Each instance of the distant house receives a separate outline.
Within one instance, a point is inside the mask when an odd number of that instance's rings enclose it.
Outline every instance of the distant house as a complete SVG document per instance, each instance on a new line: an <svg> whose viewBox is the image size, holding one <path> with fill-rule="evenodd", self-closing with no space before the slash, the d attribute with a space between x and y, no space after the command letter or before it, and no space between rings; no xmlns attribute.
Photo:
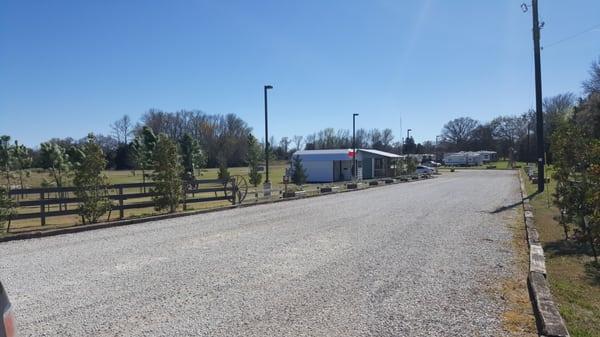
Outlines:
<svg viewBox="0 0 600 337"><path fill-rule="evenodd" d="M316 183L323 182L347 181L352 180L353 163L353 149L327 149L325 150L308 150L298 151L293 154L293 158L298 157L302 160L302 164L307 174L307 182ZM392 162L402 157L395 154L377 150L367 149L357 149L356 157L357 171L357 180L369 179L392 176Z"/></svg>

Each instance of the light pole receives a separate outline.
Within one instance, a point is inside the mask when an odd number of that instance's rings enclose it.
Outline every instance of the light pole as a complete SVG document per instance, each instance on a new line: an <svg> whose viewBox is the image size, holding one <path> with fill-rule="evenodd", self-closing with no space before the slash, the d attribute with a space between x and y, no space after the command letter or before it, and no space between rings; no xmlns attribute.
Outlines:
<svg viewBox="0 0 600 337"><path fill-rule="evenodd" d="M357 113L353 113L353 138L352 142L353 150L353 180L356 179L357 174L356 159L357 154L356 152L356 148L355 129L355 117L360 115Z"/></svg>
<svg viewBox="0 0 600 337"><path fill-rule="evenodd" d="M406 144L408 144L408 140L410 136L410 132L413 130L409 128L408 130L407 128L407 134L406 141L405 139ZM408 153L409 152L405 153L408 154Z"/></svg>
<svg viewBox="0 0 600 337"><path fill-rule="evenodd" d="M439 143L438 139L442 137L440 135L436 135L436 162L439 162Z"/></svg>
<svg viewBox="0 0 600 337"><path fill-rule="evenodd" d="M264 88L264 98L265 120L265 160L266 164L265 168L266 172L266 178L265 183L269 183L269 148L268 127L268 111L267 94L267 90L272 89L273 89L273 86L269 85L265 85Z"/></svg>

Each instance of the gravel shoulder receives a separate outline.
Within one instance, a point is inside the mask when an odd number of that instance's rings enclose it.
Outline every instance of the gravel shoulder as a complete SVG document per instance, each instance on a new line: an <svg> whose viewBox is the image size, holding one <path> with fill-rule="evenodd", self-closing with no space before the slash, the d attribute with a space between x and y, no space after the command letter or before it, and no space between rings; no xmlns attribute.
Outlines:
<svg viewBox="0 0 600 337"><path fill-rule="evenodd" d="M500 320L504 305L490 287L512 273L511 231L507 226L515 221L516 211L502 208L520 202L516 174L511 171L463 171L445 174L436 179L381 187L363 191L232 210L116 228L0 244L0 278L5 285L14 304L21 336L162 336L185 335L212 336L496 336L502 333Z"/></svg>

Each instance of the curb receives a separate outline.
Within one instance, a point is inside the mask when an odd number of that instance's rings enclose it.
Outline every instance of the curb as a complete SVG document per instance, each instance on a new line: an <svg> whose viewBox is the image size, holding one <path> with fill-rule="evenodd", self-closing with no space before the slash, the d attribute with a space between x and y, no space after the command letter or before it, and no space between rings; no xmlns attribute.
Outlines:
<svg viewBox="0 0 600 337"><path fill-rule="evenodd" d="M530 205L524 182L521 175L521 170L519 170L519 178L526 231L529 250L529 263L528 286L529 292L533 307L539 336L548 337L569 337L569 333L557 307L553 300L547 278L544 253L535 224L533 211L533 207Z"/></svg>
<svg viewBox="0 0 600 337"><path fill-rule="evenodd" d="M13 234L8 236L0 237L0 243L5 242L38 238L77 233L87 231L131 225L154 221L164 220L207 213L217 212L260 205L270 204L317 197L329 195L360 191L376 187L380 187L409 182L432 179L433 177L421 178L416 180L402 181L398 180L393 183L380 184L377 186L366 186L362 188L351 189L340 191L336 191L299 196L287 198L272 199L250 203L220 207L216 208L191 211L184 211L175 213L163 214L131 219L127 219L86 225L76 225L69 227L55 229L31 231Z"/></svg>

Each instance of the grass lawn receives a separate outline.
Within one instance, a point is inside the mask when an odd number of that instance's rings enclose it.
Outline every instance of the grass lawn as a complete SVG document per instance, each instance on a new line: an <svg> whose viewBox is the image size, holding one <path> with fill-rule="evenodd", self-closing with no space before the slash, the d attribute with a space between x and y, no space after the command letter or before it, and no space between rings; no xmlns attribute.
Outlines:
<svg viewBox="0 0 600 337"><path fill-rule="evenodd" d="M58 228L72 226L80 223L81 219L76 215L47 217L45 226L41 227L39 218L33 219L26 219L13 221L11 225L11 232ZM105 173L110 184L116 184L142 182L142 176L141 171L134 171L126 170L122 171L108 170L103 172ZM288 166L286 162L275 162L270 168L270 179L273 184L273 188L275 196L279 196L279 190L283 189L283 177ZM30 171L28 175L24 180L24 184L26 188L41 187L43 180L52 181L50 176L46 171L34 169ZM193 210L215 208L230 205L230 201L213 201L209 202L195 203L188 205L188 210ZM129 209L124 211L125 218L132 218L160 214L151 207L138 209ZM218 173L218 168L204 169L198 179L217 179ZM248 167L234 167L229 169L230 175L240 175L247 178L248 174ZM39 206L33 206L29 207L17 207L18 214L39 212ZM151 201L150 197L126 200L124 204ZM254 187L250 186L247 201L256 196ZM110 214L110 220L116 220L119 215L117 209ZM209 197L214 196L214 193L207 193L203 194L196 194L195 197ZM28 195L27 198L33 200L38 199L39 195ZM49 211L55 211L59 210L57 205L51 205ZM131 190L126 190L125 193L133 193L140 192L136 189ZM101 219L102 222L108 220L108 214ZM78 206L71 204L67 208L73 209ZM262 196L262 185L257 188ZM4 234L0 229L0 236Z"/></svg>
<svg viewBox="0 0 600 337"><path fill-rule="evenodd" d="M39 218L18 220L13 221L10 228L11 233L22 231L59 228L73 226L81 223L81 219L76 215L47 217L45 226L41 226ZM269 166L270 179L272 183L272 198L279 199L284 188L283 179L288 164L284 161L277 161ZM116 184L142 182L142 171L122 171L106 170L105 173L110 184ZM24 182L25 188L40 187L44 180L51 181L51 178L47 172L39 170L32 170ZM188 210L211 209L231 205L230 201L222 200L188 204ZM262 184L256 187L248 186L248 193L244 202L249 203L264 201L269 198L263 197ZM136 209L128 209L124 211L124 218L134 218L160 214L151 207ZM218 179L218 168L204 169L198 179ZM238 175L248 178L248 167L233 167L228 169L231 175ZM306 184L302 188L308 195L319 193L319 188L325 184ZM18 207L17 212L21 214L39 212L39 206L31 206L27 207ZM118 210L113 210L110 215L103 216L99 221L116 220L119 216ZM124 200L124 204L129 204L150 201L150 197ZM211 197L216 195L213 191L209 193L197 194L194 197ZM125 190L125 193L136 193L141 192L137 188ZM37 200L39 195L27 195L27 200ZM58 205L51 205L48 211L59 211ZM67 209L75 209L77 204L69 204ZM5 235L4 230L0 230L0 236ZM263 181L266 176L263 171ZM289 188L296 188L290 184ZM70 193L67 197L74 197ZM342 182L337 185L344 185ZM201 187L210 187L206 185Z"/></svg>
<svg viewBox="0 0 600 337"><path fill-rule="evenodd" d="M534 208L536 223L545 252L548 277L553 295L559 307L561 314L565 320L571 336L578 337L600 337L600 266L595 264L588 245L570 240L564 240L564 233L563 229L556 220L559 213L557 208L552 203L552 195L557 184L551 179L544 193L535 195L531 200L531 204ZM536 185L526 181L526 188L530 195L536 191ZM553 175L550 167L547 172L547 176ZM521 175L526 179L526 174Z"/></svg>

